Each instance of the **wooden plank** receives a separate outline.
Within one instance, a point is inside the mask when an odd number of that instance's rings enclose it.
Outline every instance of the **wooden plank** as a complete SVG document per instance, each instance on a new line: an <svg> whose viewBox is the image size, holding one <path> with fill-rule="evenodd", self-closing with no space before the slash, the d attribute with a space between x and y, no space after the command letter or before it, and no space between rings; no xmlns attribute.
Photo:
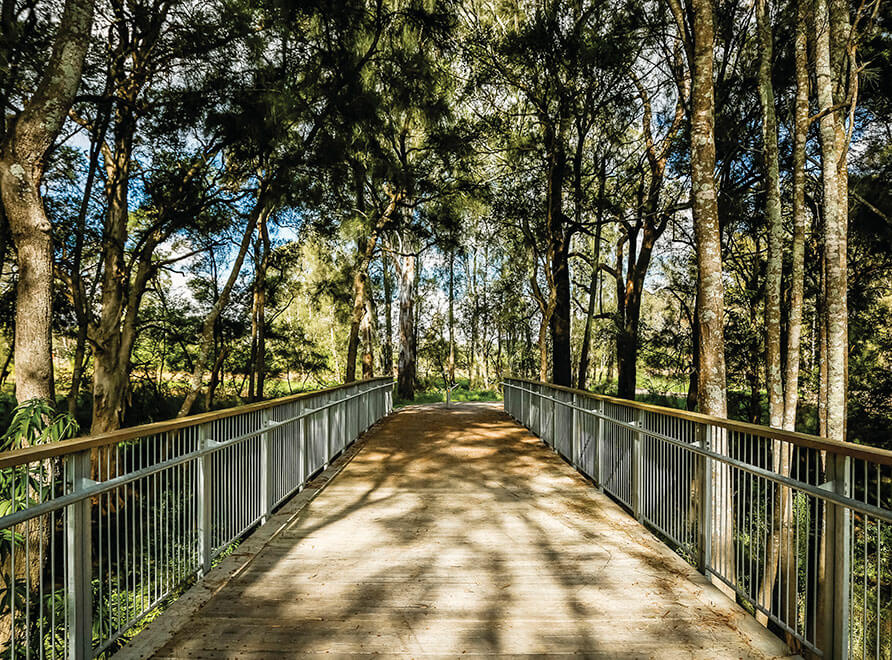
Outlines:
<svg viewBox="0 0 892 660"><path fill-rule="evenodd" d="M289 520L277 537L191 617L155 656L159 658L262 657L322 654L430 657L582 654L605 658L644 657L751 658L787 656L787 647L534 438L493 405L469 404L451 408L429 406L406 409L383 422L328 487Z"/></svg>

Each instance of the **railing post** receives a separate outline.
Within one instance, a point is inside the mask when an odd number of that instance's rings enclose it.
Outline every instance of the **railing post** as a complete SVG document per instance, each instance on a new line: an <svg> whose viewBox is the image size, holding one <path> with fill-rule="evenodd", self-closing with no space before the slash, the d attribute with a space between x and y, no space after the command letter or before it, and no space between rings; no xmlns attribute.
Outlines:
<svg viewBox="0 0 892 660"><path fill-rule="evenodd" d="M819 611L823 614L819 622L819 646L827 658L847 658L849 653L850 615L850 589L849 578L851 571L851 512L847 507L828 501L824 501L825 520L823 540L824 562L821 590ZM821 486L839 495L851 496L850 458L845 455L826 453L826 482Z"/></svg>
<svg viewBox="0 0 892 660"><path fill-rule="evenodd" d="M212 506L211 497L212 464L213 456L209 454L203 454L197 463L197 475L196 492L198 500L197 512L198 516L198 537L200 568L200 576L206 575L211 569L213 550L213 543L211 531ZM209 437L209 429L207 425L203 424L198 427L198 445L201 450L210 446L214 443Z"/></svg>
<svg viewBox="0 0 892 660"><path fill-rule="evenodd" d="M368 429L370 425L369 422L369 400L368 383L364 383L359 386L359 391L362 392L359 399L362 403L362 428L361 433L365 433Z"/></svg>
<svg viewBox="0 0 892 660"><path fill-rule="evenodd" d="M92 634L91 513L91 500L87 498L67 506L66 511L66 561L67 603L69 626L67 631L69 656L70 660L79 660L92 657ZM76 493L90 484L91 452L88 450L67 456L65 460L66 490L70 493Z"/></svg>
<svg viewBox="0 0 892 660"><path fill-rule="evenodd" d="M605 405L603 400L598 400L596 406L599 414L595 417L595 430L593 460L593 478L598 488L603 488L601 452L602 441L604 432L604 417Z"/></svg>
<svg viewBox="0 0 892 660"><path fill-rule="evenodd" d="M307 436L308 438L307 428L309 424L309 417L301 417L298 421L299 470L300 478L300 491L306 487L308 472L307 450L308 446ZM300 405L300 414L304 413L306 404Z"/></svg>
<svg viewBox="0 0 892 660"><path fill-rule="evenodd" d="M332 407L330 406L324 409L325 441L325 454L324 469L329 466L333 454L332 447ZM324 406L329 405L332 394L326 394L321 397L321 405Z"/></svg>
<svg viewBox="0 0 892 660"><path fill-rule="evenodd" d="M579 470L579 443L578 432L579 412L576 407L580 407L579 396L575 393L571 395L571 402L573 406L571 409L571 443L570 441L571 463L575 469Z"/></svg>
<svg viewBox="0 0 892 660"><path fill-rule="evenodd" d="M643 517L643 437L641 431L637 430L633 432L632 445L632 463L631 472L632 508L634 517L640 522ZM639 428L642 426L644 412L638 409L635 414L635 426Z"/></svg>
<svg viewBox="0 0 892 660"><path fill-rule="evenodd" d="M697 562L699 571L708 577L711 559L712 527L712 481L711 474L712 470L711 459L704 455L699 455L697 462L697 477L698 483L695 491L699 499L695 504L698 515L698 553ZM704 450L711 450L710 435L711 426L698 422L695 426L695 444Z"/></svg>
<svg viewBox="0 0 892 660"><path fill-rule="evenodd" d="M273 505L273 466L270 433L266 430L270 422L270 416L269 409L263 409L261 413L261 424L264 431L260 436L260 486L259 491L260 501L261 525L266 523L272 511Z"/></svg>

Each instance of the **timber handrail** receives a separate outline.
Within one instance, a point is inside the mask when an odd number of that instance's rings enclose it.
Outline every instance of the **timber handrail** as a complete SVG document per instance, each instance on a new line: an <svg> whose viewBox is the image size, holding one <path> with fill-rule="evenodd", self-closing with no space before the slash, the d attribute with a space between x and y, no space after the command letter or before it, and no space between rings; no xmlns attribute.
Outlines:
<svg viewBox="0 0 892 660"><path fill-rule="evenodd" d="M795 445L820 450L870 461L892 467L892 451L850 442L837 441L815 435L800 432L788 431L767 426L717 417L700 413L610 396L525 378L509 376L508 379L533 385L546 386L553 389L639 410L660 414L697 423L706 423L732 431L751 434L788 442Z"/></svg>
<svg viewBox="0 0 892 660"><path fill-rule="evenodd" d="M298 393L283 397L167 420L123 428L105 433L78 437L58 442L28 447L0 453L0 469L14 467L37 461L95 448L107 446L133 439L177 430L242 414L266 409L299 400L342 390L358 384L394 380L389 376L383 376L359 380L319 390Z"/></svg>

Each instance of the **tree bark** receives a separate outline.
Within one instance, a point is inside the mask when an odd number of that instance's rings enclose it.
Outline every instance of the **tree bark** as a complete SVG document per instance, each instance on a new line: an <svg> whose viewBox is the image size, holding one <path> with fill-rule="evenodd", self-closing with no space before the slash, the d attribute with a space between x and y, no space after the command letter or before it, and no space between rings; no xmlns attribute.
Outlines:
<svg viewBox="0 0 892 660"><path fill-rule="evenodd" d="M361 325L365 314L365 303L367 294L366 290L368 285L368 269L376 246L377 236L362 237L358 243L358 258L353 277L353 305L351 317L351 323L348 338L345 377L345 382L351 382L356 380L356 367L360 338Z"/></svg>
<svg viewBox="0 0 892 660"><path fill-rule="evenodd" d="M383 366L384 374L393 377L393 349L392 340L393 336L392 319L392 288L387 259L385 255L382 255L382 262L383 284L385 311L385 335L382 348L383 356Z"/></svg>
<svg viewBox="0 0 892 660"><path fill-rule="evenodd" d="M362 337L363 347L361 358L363 378L372 378L374 375L374 344L376 332L376 313L373 296L369 286L365 286L364 313L360 328L360 333Z"/></svg>
<svg viewBox="0 0 892 660"><path fill-rule="evenodd" d="M781 294L783 259L783 225L781 204L777 125L772 77L773 45L772 28L768 0L756 0L756 13L760 60L758 74L759 97L761 113L762 152L762 167L764 194L764 209L768 232L768 255L766 269L765 293L766 357L766 376L769 404L769 424L774 428L782 427L784 402L781 357Z"/></svg>
<svg viewBox="0 0 892 660"><path fill-rule="evenodd" d="M847 233L847 188L844 128L840 136L840 119L833 109L835 105L834 88L836 78L833 63L837 58L832 47L833 15L837 13L830 11L827 0L815 0L815 63L818 110L824 113L819 122L822 164L825 283L824 299L827 328L826 337L826 434L829 439L843 441L846 436L846 409L847 317L847 274L846 255Z"/></svg>
<svg viewBox="0 0 892 660"><path fill-rule="evenodd" d="M52 353L52 298L53 268L52 227L44 209L40 188L45 166L45 156L62 129L80 83L84 60L89 44L93 15L93 2L89 0L66 0L49 61L32 95L5 135L0 153L0 195L17 253L18 275L16 294L15 372L16 380L16 396L19 402L42 398L55 404Z"/></svg>
<svg viewBox="0 0 892 660"><path fill-rule="evenodd" d="M268 228L268 215L261 214L258 223L260 238L261 259L255 274L255 289L256 295L255 299L257 328L257 342L253 366L256 384L255 395L255 400L262 400L264 396L266 372L266 320L265 316L266 300L266 278L271 250L271 243Z"/></svg>
<svg viewBox="0 0 892 660"><path fill-rule="evenodd" d="M448 331L449 353L448 357L447 370L449 385L455 384L455 350L454 327L454 300L455 296L454 287L454 251L451 251L449 259L448 306Z"/></svg>
<svg viewBox="0 0 892 660"><path fill-rule="evenodd" d="M794 114L793 177L793 214L792 279L787 344L787 361L785 377L781 378L781 295L783 230L781 212L777 134L771 68L773 43L767 0L757 0L757 22L760 44L760 61L759 82L763 121L764 164L766 193L766 217L769 228L769 253L766 278L767 376L769 395L769 418L771 426L794 430L798 397L798 379L804 276L805 207L804 200L805 152L808 128L808 90L807 47L804 2L798 2L795 39L796 95ZM786 593L780 595L778 613L788 623L796 620L795 565L793 542L792 500L790 490L778 483L775 487L775 507L767 542L764 573L757 598L760 605L770 611L779 572L783 572ZM772 468L779 474L789 477L792 461L792 446L775 440L772 444ZM767 627L768 616L757 611L757 619ZM788 643L796 645L795 637L787 635Z"/></svg>
<svg viewBox="0 0 892 660"><path fill-rule="evenodd" d="M825 0L814 0L814 30L815 76L822 164L824 278L822 307L825 323L822 362L822 390L825 395L825 432L828 439L838 441L846 440L848 331L847 314L847 233L848 211L846 110L853 111L857 96L857 63L853 60L854 46L849 50L848 4ZM825 544L821 542L821 551L818 561L818 586L817 621L825 621L832 605L834 586L828 575L827 557L824 553ZM819 533L823 538L827 532L827 507L823 507ZM825 636L828 631L819 625L818 643L821 648L829 648ZM847 87L851 87L852 99L846 97ZM822 463L827 459L822 453Z"/></svg>
<svg viewBox="0 0 892 660"><path fill-rule="evenodd" d="M571 328L571 300L569 264L569 248L570 232L566 230L566 220L563 209L563 188L567 167L567 158L565 142L566 129L564 113L560 111L556 129L548 122L546 132L547 173L546 220L548 266L551 272L551 289L550 296L552 307L549 319L552 344L552 383L569 387L572 383Z"/></svg>
<svg viewBox="0 0 892 660"><path fill-rule="evenodd" d="M351 382L355 380L357 358L360 341L360 327L364 317L367 298L368 280L368 271L375 252L381 231L391 220L401 199L401 194L392 194L388 204L367 236L359 239L357 247L357 260L353 275L353 303L348 340L345 374L345 382ZM389 286L385 263L385 286ZM388 311L388 340L390 337L390 320ZM362 201L361 193L357 193L358 201ZM365 207L363 202L360 206Z"/></svg>
<svg viewBox="0 0 892 660"><path fill-rule="evenodd" d="M698 405L701 413L721 417L727 417L726 371L724 343L724 294L720 229L714 173L716 164L714 128L715 108L713 73L713 56L714 36L712 0L690 0L691 15L692 55L690 65L692 82L691 89L691 164L692 208L698 269L699 378L698 387ZM713 558L731 584L736 584L736 574L732 517L725 514L733 509L730 473L726 464L716 464L712 469ZM729 449L728 436L715 428L710 450L727 455ZM723 582L715 579L716 586L733 598L735 592Z"/></svg>
<svg viewBox="0 0 892 660"><path fill-rule="evenodd" d="M407 253L397 257L398 273L400 281L399 296L399 348L397 390L399 397L405 400L413 400L415 393L416 362L415 307L416 285L416 255Z"/></svg>
<svg viewBox="0 0 892 660"><path fill-rule="evenodd" d="M717 195L714 173L716 161L714 128L715 106L713 79L713 5L711 0L690 0L693 12L692 29L693 38L691 147L692 208L697 252L699 301L698 320L700 328L700 355L698 397L700 412L721 417L727 416L726 387L726 372L724 352L724 289L722 277L721 239L717 205Z"/></svg>

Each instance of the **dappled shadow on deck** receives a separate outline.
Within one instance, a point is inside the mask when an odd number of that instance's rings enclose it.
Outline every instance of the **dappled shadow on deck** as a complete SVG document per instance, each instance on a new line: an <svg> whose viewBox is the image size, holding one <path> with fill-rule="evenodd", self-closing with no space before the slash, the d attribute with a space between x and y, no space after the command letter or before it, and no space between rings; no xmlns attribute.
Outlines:
<svg viewBox="0 0 892 660"><path fill-rule="evenodd" d="M159 657L215 657L331 654L470 655L573 653L604 657L762 657L785 654L784 646L718 593L684 563L493 404L464 404L448 409L440 405L406 408L379 424L347 468L252 563L214 598L159 652Z"/></svg>

